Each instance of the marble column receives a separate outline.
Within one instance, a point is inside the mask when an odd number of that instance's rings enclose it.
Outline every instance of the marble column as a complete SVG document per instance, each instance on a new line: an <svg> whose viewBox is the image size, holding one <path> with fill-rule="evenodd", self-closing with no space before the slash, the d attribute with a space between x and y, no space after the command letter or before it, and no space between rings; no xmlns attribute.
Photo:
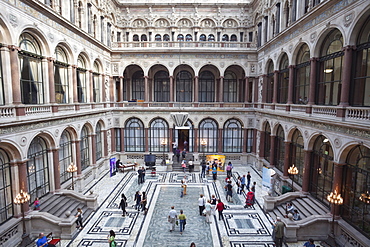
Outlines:
<svg viewBox="0 0 370 247"><path fill-rule="evenodd" d="M124 100L123 93L124 95L124 85L123 81L124 77L123 76L119 76L119 101L121 104ZM122 105L123 104L119 105L122 106Z"/></svg>
<svg viewBox="0 0 370 247"><path fill-rule="evenodd" d="M149 138L145 138L145 152L149 152ZM149 129L148 128L144 128L145 136L150 136L148 135L149 133Z"/></svg>
<svg viewBox="0 0 370 247"><path fill-rule="evenodd" d="M81 140L76 140L72 142L75 144L76 155L75 156L75 163L77 167L77 176L81 175L82 174L81 159L81 144L80 146Z"/></svg>
<svg viewBox="0 0 370 247"><path fill-rule="evenodd" d="M250 88L249 86L251 82L252 84L252 81L247 77L245 77L244 80L244 97L243 102L248 103L250 102L249 98L250 99L249 95L253 92L250 92Z"/></svg>
<svg viewBox="0 0 370 247"><path fill-rule="evenodd" d="M217 131L219 132L218 141L218 153L221 154L223 150L222 149L223 132L223 131L224 130L220 129Z"/></svg>
<svg viewBox="0 0 370 247"><path fill-rule="evenodd" d="M111 128L110 130L111 136L111 152L114 153L115 153L117 149L116 148L116 130L115 128Z"/></svg>
<svg viewBox="0 0 370 247"><path fill-rule="evenodd" d="M257 129L253 129L253 140L252 153L255 153L256 155L257 151L257 134L258 130Z"/></svg>
<svg viewBox="0 0 370 247"><path fill-rule="evenodd" d="M73 94L72 92L73 98L73 103L78 103L77 86L77 66L75 65L70 66L72 67L72 80Z"/></svg>
<svg viewBox="0 0 370 247"><path fill-rule="evenodd" d="M272 103L276 104L277 103L278 93L279 87L278 89L279 76L279 72L280 71L276 70L274 72L274 78L273 93L273 99Z"/></svg>
<svg viewBox="0 0 370 247"><path fill-rule="evenodd" d="M265 143L266 135L264 131L256 130L260 132L260 136L259 151L259 158L263 158L264 157L265 149Z"/></svg>
<svg viewBox="0 0 370 247"><path fill-rule="evenodd" d="M270 162L270 166L275 166L276 163L275 158L275 154L276 150L275 146L276 141L275 140L276 136L271 135L270 138L270 158L269 156ZM266 141L268 141L267 139Z"/></svg>
<svg viewBox="0 0 370 247"><path fill-rule="evenodd" d="M223 97L224 91L223 93L224 82L224 78L222 75L219 80L219 97L218 102L222 102L224 101ZM216 101L217 103L217 100Z"/></svg>
<svg viewBox="0 0 370 247"><path fill-rule="evenodd" d="M268 78L266 74L262 75L261 76L263 81L262 86L262 103L266 103L267 101L267 91L268 85L267 87L268 80L267 80ZM257 100L258 98L258 91L257 93Z"/></svg>
<svg viewBox="0 0 370 247"><path fill-rule="evenodd" d="M56 93L55 89L54 72L54 61L55 59L51 57L48 57L47 60L48 72L49 90L49 100L50 104L54 104L56 103L56 99L55 94ZM54 111L58 109L56 108L52 108L53 112L56 112Z"/></svg>
<svg viewBox="0 0 370 247"><path fill-rule="evenodd" d="M144 83L145 87L144 92L144 100L145 102L149 102L149 87L148 78L149 80L148 76L144 76Z"/></svg>
<svg viewBox="0 0 370 247"><path fill-rule="evenodd" d="M16 105L20 105L22 103L21 98L20 78L20 74L21 68L20 70L19 64L18 51L20 51L20 48L13 45L9 46L8 46L10 57L10 65L11 75L12 95L12 104Z"/></svg>
<svg viewBox="0 0 370 247"><path fill-rule="evenodd" d="M287 104L293 104L293 99L294 83L294 71L295 67L294 65L290 65L289 68L289 78L288 91Z"/></svg>
<svg viewBox="0 0 370 247"><path fill-rule="evenodd" d="M121 134L121 141L120 139L121 145L121 152L124 152L125 148L125 144L124 140L125 134L124 136L125 132L124 134L124 128L120 128Z"/></svg>
<svg viewBox="0 0 370 247"><path fill-rule="evenodd" d="M307 193L309 192L310 180L310 168L312 164L311 163L311 159L313 151L314 150L304 150L304 166L302 180L302 192L306 192Z"/></svg>
<svg viewBox="0 0 370 247"><path fill-rule="evenodd" d="M194 78L194 102L199 102L199 78L200 77L196 76Z"/></svg>
<svg viewBox="0 0 370 247"><path fill-rule="evenodd" d="M102 151L103 151L102 157L107 157L108 155L108 145L107 140L108 140L107 136L108 134L107 132L109 131L105 130L102 130L103 137L103 141L102 143L103 147Z"/></svg>
<svg viewBox="0 0 370 247"><path fill-rule="evenodd" d="M345 107L349 106L350 87L351 81L351 72L353 60L353 46L347 46L343 48L344 53L344 57L342 75L341 97L340 102L340 106ZM344 117L345 112L343 111L340 117Z"/></svg>
<svg viewBox="0 0 370 247"><path fill-rule="evenodd" d="M61 189L60 175L60 171L59 154L59 150L57 149L52 149L53 165L54 174L53 175L55 190L58 191Z"/></svg>
<svg viewBox="0 0 370 247"><path fill-rule="evenodd" d="M96 135L95 133L93 134L89 134L89 140L91 144L91 153L90 158L91 156L91 162L90 160L91 165L95 165L96 163L97 158L96 153ZM102 147L102 156L104 156L104 148ZM103 141L102 145L105 143ZM104 146L106 146L105 144Z"/></svg>
<svg viewBox="0 0 370 247"><path fill-rule="evenodd" d="M88 72L88 76L89 92L89 96L90 100L86 102L94 103L95 102L94 97L94 88L93 71L91 70L86 71ZM93 103L92 105L94 105Z"/></svg>
<svg viewBox="0 0 370 247"><path fill-rule="evenodd" d="M172 102L174 102L174 78L173 76L169 76L170 90L170 97L169 101Z"/></svg>
<svg viewBox="0 0 370 247"><path fill-rule="evenodd" d="M316 88L317 70L317 58L311 58L310 61L310 79L309 92L308 105L314 105L315 103Z"/></svg>
<svg viewBox="0 0 370 247"><path fill-rule="evenodd" d="M19 183L19 190L17 194L22 190L25 192L29 193L29 190L27 180L27 161L19 161L21 162L17 163L18 167L19 175L18 179ZM24 212L26 212L30 210L29 205L28 203L24 203L20 206L23 207ZM16 196L14 195L13 195L14 197ZM14 199L13 197L12 199Z"/></svg>

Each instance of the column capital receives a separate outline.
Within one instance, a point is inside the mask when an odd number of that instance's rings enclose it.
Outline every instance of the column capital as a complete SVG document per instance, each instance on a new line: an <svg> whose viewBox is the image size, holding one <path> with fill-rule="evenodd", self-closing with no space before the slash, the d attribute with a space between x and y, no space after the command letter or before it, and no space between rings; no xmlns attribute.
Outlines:
<svg viewBox="0 0 370 247"><path fill-rule="evenodd" d="M72 65L70 66L74 69L77 69L78 67L78 65Z"/></svg>
<svg viewBox="0 0 370 247"><path fill-rule="evenodd" d="M8 45L8 48L12 51L13 51L17 50L18 52L21 51L21 48L17 46L13 45Z"/></svg>
<svg viewBox="0 0 370 247"><path fill-rule="evenodd" d="M292 69L296 68L296 65L289 65L288 68L291 69Z"/></svg>
<svg viewBox="0 0 370 247"><path fill-rule="evenodd" d="M351 51L352 49L352 51L356 49L356 46L352 45L349 45L342 47L342 51L345 51L343 52L347 51Z"/></svg>
<svg viewBox="0 0 370 247"><path fill-rule="evenodd" d="M47 61L50 62L54 62L56 59L52 57L46 57Z"/></svg>
<svg viewBox="0 0 370 247"><path fill-rule="evenodd" d="M119 76L120 79L124 79L126 77L122 76Z"/></svg>

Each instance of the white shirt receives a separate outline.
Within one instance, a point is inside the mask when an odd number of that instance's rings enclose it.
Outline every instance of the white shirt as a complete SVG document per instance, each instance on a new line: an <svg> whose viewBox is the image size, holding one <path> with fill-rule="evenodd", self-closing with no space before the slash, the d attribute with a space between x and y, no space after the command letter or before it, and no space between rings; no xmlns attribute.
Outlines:
<svg viewBox="0 0 370 247"><path fill-rule="evenodd" d="M172 209L169 213L169 217L172 218L176 218L177 217L177 213L175 209Z"/></svg>
<svg viewBox="0 0 370 247"><path fill-rule="evenodd" d="M200 206L204 206L205 204L205 198L203 197L201 198L199 198L198 201L198 205Z"/></svg>

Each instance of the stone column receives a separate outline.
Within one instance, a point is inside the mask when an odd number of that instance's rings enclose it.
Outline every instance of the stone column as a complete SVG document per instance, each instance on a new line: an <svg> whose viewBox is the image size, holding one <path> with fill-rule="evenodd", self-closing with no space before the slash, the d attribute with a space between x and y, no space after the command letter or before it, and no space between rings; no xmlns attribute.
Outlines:
<svg viewBox="0 0 370 247"><path fill-rule="evenodd" d="M294 71L295 67L294 65L290 65L289 68L289 76L288 93L287 104L293 104L293 99L294 83Z"/></svg>
<svg viewBox="0 0 370 247"><path fill-rule="evenodd" d="M108 155L108 146L107 139L108 141L107 136L107 130L102 130L103 138L103 150L102 148L103 153L102 155L103 157L107 157Z"/></svg>
<svg viewBox="0 0 370 247"><path fill-rule="evenodd" d="M149 143L149 138L145 138L145 152L149 152L149 144L148 141ZM148 128L144 128L145 136L149 136L148 133L149 133L149 129Z"/></svg>
<svg viewBox="0 0 370 247"><path fill-rule="evenodd" d="M145 102L149 102L149 87L148 78L149 80L148 76L144 76L145 83L144 96L144 100Z"/></svg>
<svg viewBox="0 0 370 247"><path fill-rule="evenodd" d="M219 129L218 132L219 132L218 145L218 153L221 154L222 152L222 147L223 133L222 129Z"/></svg>
<svg viewBox="0 0 370 247"><path fill-rule="evenodd" d="M96 153L96 135L95 133L93 134L89 134L89 138L91 145L91 165L95 165L96 163L97 158ZM102 156L104 156L104 150L102 147Z"/></svg>
<svg viewBox="0 0 370 247"><path fill-rule="evenodd" d="M242 150L243 153L246 153L247 151L247 145L246 145L248 137L248 129L244 129L243 131L244 137L242 141L242 143L244 143Z"/></svg>
<svg viewBox="0 0 370 247"><path fill-rule="evenodd" d="M91 70L86 71L88 72L88 80L90 93L89 98L90 96L90 100L86 102L94 103L95 102L94 97L95 91L94 93L94 88L93 71Z"/></svg>
<svg viewBox="0 0 370 247"><path fill-rule="evenodd" d="M49 89L49 98L50 104L55 104L56 102L55 93L56 93L55 89L54 72L54 61L55 59L51 57L48 57L47 59L48 71ZM56 108L52 108L53 112L54 112L58 109L54 106Z"/></svg>
<svg viewBox="0 0 370 247"><path fill-rule="evenodd" d="M225 77L221 76L219 82L219 97L218 102L222 102L224 101L223 98L223 90L224 82L224 78ZM216 101L217 103L217 100Z"/></svg>
<svg viewBox="0 0 370 247"><path fill-rule="evenodd" d="M263 83L262 88L262 103L266 103L267 101L267 82L268 84L267 75L265 74L263 75L262 76ZM257 91L257 95L258 97L258 93Z"/></svg>
<svg viewBox="0 0 370 247"><path fill-rule="evenodd" d="M273 94L273 98L272 103L276 104L277 103L278 93L278 86L279 76L279 72L280 71L276 70L274 72L274 79Z"/></svg>
<svg viewBox="0 0 370 247"><path fill-rule="evenodd" d="M124 144L125 146L124 137L124 128L120 128L121 134L121 141L120 139L121 145L121 152L124 152L125 149Z"/></svg>
<svg viewBox="0 0 370 247"><path fill-rule="evenodd" d="M345 164L334 163L334 176L333 181L332 192L336 191L339 194L341 194L342 190L343 178L342 179L343 173L343 166L344 168ZM340 214L340 205L333 205L331 208L331 213L336 216L339 216ZM342 197L344 196L342 195L341 195Z"/></svg>
<svg viewBox="0 0 370 247"><path fill-rule="evenodd" d="M124 92L124 85L123 81L124 77L123 76L119 76L119 101L121 104L124 100L123 94ZM122 105L123 104L119 105L122 106Z"/></svg>
<svg viewBox="0 0 370 247"><path fill-rule="evenodd" d="M75 65L70 66L72 67L72 79L73 95L73 103L78 103L77 86L77 66Z"/></svg>
<svg viewBox="0 0 370 247"><path fill-rule="evenodd" d="M113 76L109 76L109 87L110 95L109 93L110 97L109 98L110 102L110 106L113 107L115 103L115 83L114 78Z"/></svg>
<svg viewBox="0 0 370 247"><path fill-rule="evenodd" d="M250 102L249 99L249 94L251 93L250 90L249 86L251 82L248 77L245 77L244 80L244 100L242 100L246 103Z"/></svg>
<svg viewBox="0 0 370 247"><path fill-rule="evenodd" d="M346 107L350 106L349 105L350 90L351 78L351 72L353 60L353 46L347 46L343 48L344 54L344 58L342 74L342 75L341 97L339 106ZM345 115L345 108L341 108L343 109L338 109L337 113L337 117L344 117Z"/></svg>
<svg viewBox="0 0 370 247"><path fill-rule="evenodd" d="M315 94L317 74L317 58L311 58L310 61L310 77L309 94L308 105L312 105L311 106L315 104Z"/></svg>
<svg viewBox="0 0 370 247"><path fill-rule="evenodd" d="M198 129L196 128L194 128L194 152L198 152L199 154L199 152L198 148L200 144L198 142Z"/></svg>
<svg viewBox="0 0 370 247"><path fill-rule="evenodd" d="M76 155L75 156L75 163L77 167L77 176L78 176L82 174L81 159L81 145L80 147L81 140L76 140L72 142L75 144Z"/></svg>
<svg viewBox="0 0 370 247"><path fill-rule="evenodd" d="M13 45L10 46L8 46L9 51L10 55L10 65L11 75L12 95L13 101L12 99L12 104L16 105L20 105L22 103L21 99L20 76L20 72L21 70L19 66L18 51L22 50L20 48Z"/></svg>
<svg viewBox="0 0 370 247"><path fill-rule="evenodd" d="M304 165L302 181L302 192L307 193L309 192L310 180L310 168L312 164L311 163L311 159L313 151L314 150L304 150Z"/></svg>
<svg viewBox="0 0 370 247"><path fill-rule="evenodd" d="M173 76L169 76L170 82L170 100L168 101L173 102L174 102L174 78Z"/></svg>
<svg viewBox="0 0 370 247"><path fill-rule="evenodd" d="M101 84L101 96L102 94L101 102L103 103L107 102L106 96L106 92L105 83L106 78L105 74L102 74L101 77L102 77Z"/></svg>
<svg viewBox="0 0 370 247"><path fill-rule="evenodd" d="M194 78L194 102L199 102L199 78L200 77L196 76Z"/></svg>
<svg viewBox="0 0 370 247"><path fill-rule="evenodd" d="M270 155L269 160L270 158L270 166L275 166L276 162L275 161L275 150L276 152L275 147L276 146L275 143L276 143L275 138L276 136L271 135L270 138ZM267 139L266 141L268 141Z"/></svg>
<svg viewBox="0 0 370 247"><path fill-rule="evenodd" d="M284 144L285 146L285 150L284 163L283 172L283 176L287 177L289 176L288 169L289 169L291 160L290 159L291 155L290 154L291 149L290 148L291 143L290 141L286 141Z"/></svg>
<svg viewBox="0 0 370 247"><path fill-rule="evenodd" d="M55 190L58 191L61 189L60 175L60 171L59 154L58 149L52 149L53 165L54 174L53 174Z"/></svg>
<svg viewBox="0 0 370 247"><path fill-rule="evenodd" d="M21 161L16 163L17 166L18 164L18 172L19 172L18 176L19 186L19 190L17 193L17 194L22 190L25 192L29 193L29 190L27 180L27 161ZM27 203L25 203L20 206L23 207L24 212L30 211L29 210L29 204ZM14 197L17 195L13 195ZM13 197L12 199L14 199Z"/></svg>
<svg viewBox="0 0 370 247"><path fill-rule="evenodd" d="M257 129L253 129L253 140L252 153L255 153L256 155L257 151L257 134L258 130Z"/></svg>
<svg viewBox="0 0 370 247"><path fill-rule="evenodd" d="M265 150L265 146L264 146L266 139L266 135L264 131L256 130L260 132L260 136L259 151L260 149L259 154L259 158L264 157Z"/></svg>
<svg viewBox="0 0 370 247"><path fill-rule="evenodd" d="M115 153L117 149L116 148L116 133L115 128L111 128L110 130L111 134L111 152L114 153Z"/></svg>

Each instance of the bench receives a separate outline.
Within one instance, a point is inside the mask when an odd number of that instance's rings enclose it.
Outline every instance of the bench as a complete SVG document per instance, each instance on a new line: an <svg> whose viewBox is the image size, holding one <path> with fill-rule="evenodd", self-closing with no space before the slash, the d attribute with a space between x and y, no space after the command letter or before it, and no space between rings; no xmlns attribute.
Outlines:
<svg viewBox="0 0 370 247"><path fill-rule="evenodd" d="M135 167L139 165L139 164L135 162L136 163L129 163L121 165L118 167L118 171L124 172L125 169L130 169L135 170Z"/></svg>

